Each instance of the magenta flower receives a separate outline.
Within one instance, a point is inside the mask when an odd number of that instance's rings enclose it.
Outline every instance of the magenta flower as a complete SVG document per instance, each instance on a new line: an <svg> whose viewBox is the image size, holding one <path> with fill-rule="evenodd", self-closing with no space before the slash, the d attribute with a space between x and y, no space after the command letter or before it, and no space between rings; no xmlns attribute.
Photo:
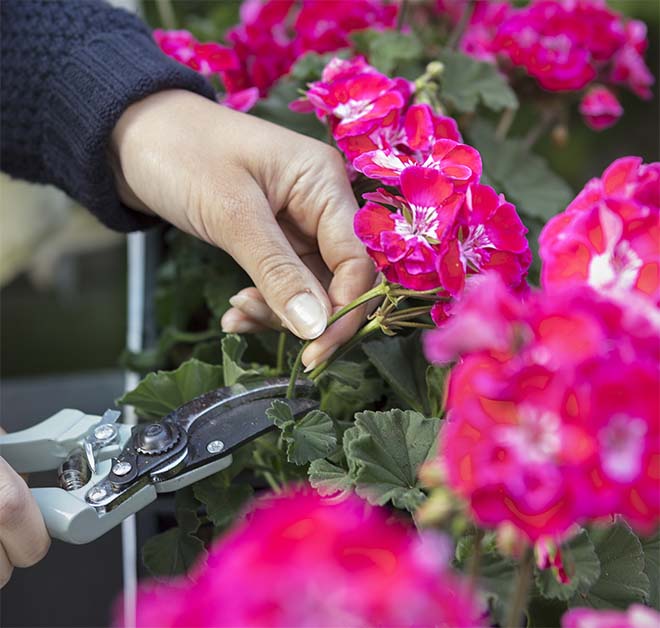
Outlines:
<svg viewBox="0 0 660 628"><path fill-rule="evenodd" d="M260 97L258 87L247 88L247 89L225 95L219 102L229 108L239 111L244 112L248 111L256 104Z"/></svg>
<svg viewBox="0 0 660 628"><path fill-rule="evenodd" d="M446 239L442 252L437 258L436 267L444 288L454 296L461 293L468 275L488 270L495 270L503 279L505 284L513 288L519 288L524 281L532 259L526 236L527 231L515 210L514 206L488 186L472 184L467 190L464 203L458 215L453 233Z"/></svg>
<svg viewBox="0 0 660 628"><path fill-rule="evenodd" d="M413 166L405 169L400 178L402 196L395 196L381 189L375 194L364 195L368 200L387 204L397 209L394 213L381 204L369 202L356 213L354 225L355 233L361 239L377 266L389 280L411 289L425 290L440 287L440 281L434 265L440 244L446 236L454 221L463 199L462 195L455 193L453 184L437 170Z"/></svg>
<svg viewBox="0 0 660 628"><path fill-rule="evenodd" d="M389 148L363 153L354 159L353 166L368 177L381 180L384 184L397 185L401 174L404 169L412 165L419 165L426 168L436 169L454 185L455 189L466 189L470 183L478 181L482 172L481 158L477 150L470 146L448 139L441 139L431 146L421 163L415 155L409 155L394 148ZM419 139L412 135L413 140Z"/></svg>
<svg viewBox="0 0 660 628"><path fill-rule="evenodd" d="M561 628L654 628L660 624L660 613L651 608L638 604L633 604L626 611L610 610L597 610L589 608L572 608L564 614L561 621Z"/></svg>
<svg viewBox="0 0 660 628"><path fill-rule="evenodd" d="M403 108L412 91L407 82L402 80L390 79L370 66L361 58L348 61L333 59L325 68L320 81L310 84L304 100L292 103L291 108L297 111L308 111L313 109L319 119L327 120L335 138L339 140L347 137L365 135L380 127L389 115Z"/></svg>
<svg viewBox="0 0 660 628"><path fill-rule="evenodd" d="M213 42L205 43L200 43L186 30L172 31L164 31L157 28L153 33L154 39L164 53L189 67L206 76L221 73L228 70L234 70L238 68L239 61L234 51L229 48Z"/></svg>
<svg viewBox="0 0 660 628"><path fill-rule="evenodd" d="M448 567L449 551L437 537L422 537L401 524L391 522L383 511L365 508L363 501L353 497L332 506L315 495L297 494L260 500L246 522L239 525L212 548L206 565L198 565L193 579L162 585L144 585L138 596L138 627L270 627L293 628L300 626L329 627L408 626L431 625L449 628L483 626L480 604L462 581Z"/></svg>
<svg viewBox="0 0 660 628"><path fill-rule="evenodd" d="M540 255L543 262L542 283L548 289L559 288L568 283L585 283L612 296L625 300L635 293L647 298L656 306L660 303L660 163L643 164L639 157L627 157L616 160L608 167L601 178L591 180L566 210L548 222L539 237Z"/></svg>
<svg viewBox="0 0 660 628"><path fill-rule="evenodd" d="M625 44L614 56L610 79L614 83L627 85L635 94L644 99L652 99L652 93L650 87L654 84L655 80L651 72L644 62L643 56L648 45L646 24L637 20L632 20L627 23L625 28L626 36Z"/></svg>
<svg viewBox="0 0 660 628"><path fill-rule="evenodd" d="M656 471L660 450L660 418L657 400L658 357L657 328L636 307L619 305L581 286L554 293L531 293L526 301L517 303L497 275L485 277L454 306L451 317L442 328L425 336L425 352L430 359L443 361L461 354L464 358L452 372L447 402L448 420L441 434L440 449L449 484L469 502L473 515L482 525L495 526L509 521L534 542L545 537L558 538L574 524L620 513L638 530L647 532L660 522L660 479Z"/></svg>
<svg viewBox="0 0 660 628"><path fill-rule="evenodd" d="M590 88L583 97L579 108L580 112L584 118L587 125L591 128L597 131L603 130L614 125L623 114L623 108L617 98L608 88L599 85Z"/></svg>

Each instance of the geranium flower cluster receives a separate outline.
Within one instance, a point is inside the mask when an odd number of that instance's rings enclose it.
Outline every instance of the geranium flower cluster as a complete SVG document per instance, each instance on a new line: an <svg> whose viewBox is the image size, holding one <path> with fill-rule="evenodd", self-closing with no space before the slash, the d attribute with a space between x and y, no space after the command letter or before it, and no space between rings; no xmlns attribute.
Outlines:
<svg viewBox="0 0 660 628"><path fill-rule="evenodd" d="M361 57L346 61L334 58L324 69L321 80L310 84L305 97L291 105L296 111L312 111L327 124L335 140L355 170L394 188L394 192L384 188L364 195L367 202L355 216L355 232L364 243L380 271L391 281L413 290L439 290L445 297L461 294L467 277L488 269L497 271L513 289L523 287L531 258L524 227L513 206L489 187L479 183L482 172L481 157L475 149L463 143L455 120L437 114L426 104L410 104L414 86L403 78L390 78L378 72Z"/></svg>
<svg viewBox="0 0 660 628"><path fill-rule="evenodd" d="M562 617L561 624L562 628L654 628L660 625L660 613L653 609L639 604L633 604L626 611L612 610L598 610L586 608L574 608L565 613Z"/></svg>
<svg viewBox="0 0 660 628"><path fill-rule="evenodd" d="M450 551L441 538L420 536L402 524L389 522L383 511L365 508L364 502L355 497L331 506L316 495L299 494L261 499L246 522L239 525L212 548L206 564L198 567L191 580L142 587L138 599L137 627L260 627L267 626L289 628L304 626L324 627L411 626L470 627L484 625L480 605L467 586L449 570Z"/></svg>
<svg viewBox="0 0 660 628"><path fill-rule="evenodd" d="M509 521L535 541L548 536L558 538L574 524L620 513L642 532L649 532L660 520L660 419L656 385L660 377L660 313L658 299L660 164L643 165L640 158L623 158L613 163L600 179L592 179L564 213L550 221L540 236L543 289L522 300L510 293L497 275L478 278L455 307L444 327L425 336L425 350L430 361L445 363L464 356L452 374L448 398L448 422L442 433L442 457L451 487L468 500L476 519L487 526Z"/></svg>
<svg viewBox="0 0 660 628"><path fill-rule="evenodd" d="M652 313L660 304L660 163L643 164L640 157L626 157L617 160L606 169L601 178L592 179L563 213L556 216L547 223L539 238L540 254L543 261L542 282L547 289L556 289L571 283L584 283L619 300L626 301L640 297L649 301L649 309Z"/></svg>
<svg viewBox="0 0 660 628"><path fill-rule="evenodd" d="M485 61L500 61L503 69L521 67L547 91L578 91L591 86L584 96L580 109L589 125L597 131L612 125L622 114L622 108L612 91L600 83L626 86L642 98L649 99L654 79L643 58L648 44L645 24L637 20L629 20L607 7L605 0L535 0L523 8L515 8L506 0L484 0L476 3L468 25L461 39L460 46L463 51ZM437 8L457 22L468 5L467 0L438 0Z"/></svg>
<svg viewBox="0 0 660 628"><path fill-rule="evenodd" d="M247 111L260 97L264 97L275 82L289 71L298 58L307 52L326 53L350 46L349 34L362 28L392 28L397 20L398 4L382 0L282 0L244 0L240 10L240 23L226 33L229 49L216 43L199 44L188 31L156 31L153 36L164 52L181 62L206 75L217 74L222 80L228 95L223 104ZM220 54L226 63L214 63ZM209 64L209 56L214 57Z"/></svg>

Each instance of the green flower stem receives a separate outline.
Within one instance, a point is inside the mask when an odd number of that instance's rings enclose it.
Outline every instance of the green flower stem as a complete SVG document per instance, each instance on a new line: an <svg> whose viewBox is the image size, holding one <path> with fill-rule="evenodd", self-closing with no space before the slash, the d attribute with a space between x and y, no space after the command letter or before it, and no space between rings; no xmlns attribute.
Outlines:
<svg viewBox="0 0 660 628"><path fill-rule="evenodd" d="M378 297L388 295L390 291L390 285L384 281L382 283L361 295L353 301L334 313L328 320L328 327L341 318L350 312L371 300ZM293 365L286 395L287 400L293 398L295 391L295 383L301 368L302 362L302 355L311 342L307 341L303 345L297 356Z"/></svg>
<svg viewBox="0 0 660 628"><path fill-rule="evenodd" d="M435 329L436 325L429 323L418 322L410 321L405 321L397 322L395 321L390 323L395 327L408 328L431 329Z"/></svg>
<svg viewBox="0 0 660 628"><path fill-rule="evenodd" d="M284 370L285 353L287 334L284 330L279 334L277 350L276 371L278 376L282 374Z"/></svg>
<svg viewBox="0 0 660 628"><path fill-rule="evenodd" d="M376 317L365 325L346 343L325 361L312 370L308 378L315 382L331 363L340 358L347 353L361 342L367 337L381 328L382 321L382 317Z"/></svg>
<svg viewBox="0 0 660 628"><path fill-rule="evenodd" d="M507 619L505 623L505 628L519 628L521 625L521 616L527 605L528 595L532 578L533 568L533 553L531 549L527 549L518 567L518 573L516 581L516 585L511 597Z"/></svg>
<svg viewBox="0 0 660 628"><path fill-rule="evenodd" d="M195 343L222 338L225 334L218 330L211 329L200 332L191 332L176 330L171 333L171 338L177 342L184 343Z"/></svg>
<svg viewBox="0 0 660 628"><path fill-rule="evenodd" d="M469 580L471 589L476 590L477 583L477 579L479 575L481 558L483 551L483 541L485 534L483 529L477 527L475 538L474 549L469 568Z"/></svg>
<svg viewBox="0 0 660 628"><path fill-rule="evenodd" d="M452 49L456 49L463 34L468 25L474 9L475 2L474 0L470 0L466 5L457 24L447 41L447 48Z"/></svg>
<svg viewBox="0 0 660 628"><path fill-rule="evenodd" d="M393 288L388 292L392 297L407 296L421 298L425 296L437 295L439 288L428 289L430 290L419 291L402 288ZM438 298L438 300L450 300L445 298Z"/></svg>
<svg viewBox="0 0 660 628"><path fill-rule="evenodd" d="M388 323L397 322L403 320L407 320L412 318L416 318L417 316L429 313L433 306L417 306L419 307L414 307L395 312L392 316L387 316L386 320Z"/></svg>
<svg viewBox="0 0 660 628"><path fill-rule="evenodd" d="M171 0L156 0L156 4L159 17L163 27L168 30L172 30L176 29L176 17Z"/></svg>
<svg viewBox="0 0 660 628"><path fill-rule="evenodd" d="M495 133L495 138L499 141L503 141L506 137L512 125L515 118L516 113L516 109L510 108L506 108L499 119Z"/></svg>
<svg viewBox="0 0 660 628"><path fill-rule="evenodd" d="M272 490L277 494L281 493L282 489L273 476L270 471L262 470L268 468L260 452L256 448L253 453L253 457L258 464L261 469L262 474Z"/></svg>
<svg viewBox="0 0 660 628"><path fill-rule="evenodd" d="M396 25L396 31L401 32L406 21L406 16L409 6L409 0L402 0Z"/></svg>

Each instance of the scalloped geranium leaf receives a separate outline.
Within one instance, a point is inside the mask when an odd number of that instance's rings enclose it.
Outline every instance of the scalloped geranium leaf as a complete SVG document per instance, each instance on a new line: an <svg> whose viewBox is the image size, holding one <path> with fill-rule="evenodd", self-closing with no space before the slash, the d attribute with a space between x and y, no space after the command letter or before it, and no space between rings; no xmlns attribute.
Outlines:
<svg viewBox="0 0 660 628"><path fill-rule="evenodd" d="M501 141L497 140L492 125L484 120L475 120L468 132L470 141L482 155L484 170L495 187L504 193L509 201L515 204L520 213L530 217L540 219L544 222L556 214L564 210L574 196L573 192L565 181L551 170L546 161L541 157L529 151L522 140L511 138Z"/></svg>
<svg viewBox="0 0 660 628"><path fill-rule="evenodd" d="M536 570L536 584L540 592L544 597L553 598L566 601L579 591L587 591L597 581L601 574L600 563L593 544L586 530L582 530L568 541L561 545L562 562L569 578L570 582L563 584L559 582L552 569Z"/></svg>
<svg viewBox="0 0 660 628"><path fill-rule="evenodd" d="M568 602L570 607L583 606L599 609L615 608L624 610L632 603L644 603L648 600L650 587L649 577L644 573L645 562L643 549L639 539L625 522L619 521L618 523L602 530L594 530L591 535L601 567L601 575L588 591L578 591Z"/></svg>
<svg viewBox="0 0 660 628"><path fill-rule="evenodd" d="M330 462L324 459L318 459L312 461L309 467L308 474L310 484L317 490L320 495L325 496L333 495L348 490L353 486L353 482L348 473L345 469Z"/></svg>
<svg viewBox="0 0 660 628"><path fill-rule="evenodd" d="M513 591L517 571L515 563L509 559L493 553L487 553L480 559L479 578L479 588L484 592L492 618L498 625L504 625L507 607Z"/></svg>
<svg viewBox="0 0 660 628"><path fill-rule="evenodd" d="M275 400L266 412L267 416L273 420L276 426L280 428L282 440L286 443L287 459L292 463L298 465L306 464L314 460L325 457L334 451L337 446L337 437L332 419L325 412L314 410L308 413L299 421L295 421L288 405L284 401Z"/></svg>
<svg viewBox="0 0 660 628"><path fill-rule="evenodd" d="M370 64L388 76L402 75L408 78L419 75L422 69L421 60L423 53L423 47L418 38L411 35L392 30L386 30L364 29L351 34L350 38L354 42L357 52L364 54L367 58Z"/></svg>
<svg viewBox="0 0 660 628"><path fill-rule="evenodd" d="M224 528L232 524L245 507L254 492L252 486L245 483L227 484L223 478L214 475L194 484L193 489L195 497L206 506L208 517L216 528Z"/></svg>
<svg viewBox="0 0 660 628"><path fill-rule="evenodd" d="M192 534L196 533L199 528L201 522L198 514L198 510L201 504L196 497L193 491L193 486L188 486L178 490L175 494L175 512L178 525L184 532Z"/></svg>
<svg viewBox="0 0 660 628"><path fill-rule="evenodd" d="M242 359L247 347L247 342L243 337L235 334L228 334L222 340L221 344L222 348L223 362L224 382L225 386L231 386L239 382L243 382L264 376L262 371L250 367L245 364Z"/></svg>
<svg viewBox="0 0 660 628"><path fill-rule="evenodd" d="M133 405L141 416L156 418L160 418L187 402L200 395L223 385L223 370L221 366L207 364L194 358L185 362L175 370L151 373L139 383L137 387L119 399L118 403L122 405Z"/></svg>
<svg viewBox="0 0 660 628"><path fill-rule="evenodd" d="M439 54L439 60L445 65L441 77L441 98L446 101L457 111L461 113L470 113L475 111L479 103L483 103L487 107L495 112L507 108L514 109L518 108L518 100L516 95L509 85L505 76L500 73L495 65L477 60L460 52L445 49Z"/></svg>
<svg viewBox="0 0 660 628"><path fill-rule="evenodd" d="M429 394L427 374L428 363L424 357L420 333L414 333L408 336L402 336L390 337L365 343L362 348L372 363L399 398L403 402L411 408L428 416L432 414L438 403L432 403L431 396L436 397L435 389Z"/></svg>
<svg viewBox="0 0 660 628"><path fill-rule="evenodd" d="M660 529L653 536L641 538L640 540L644 554L645 562L644 570L650 581L650 587L649 604L660 611Z"/></svg>
<svg viewBox="0 0 660 628"><path fill-rule="evenodd" d="M344 449L349 464L350 474L356 485L356 492L373 504L382 505L391 501L395 507L413 511L425 498L417 480L418 469L435 449L440 420L433 418L427 418L417 412L394 409L386 412L365 411L356 414L355 426L346 431L344 437Z"/></svg>
<svg viewBox="0 0 660 628"><path fill-rule="evenodd" d="M205 560L206 552L203 542L198 538L179 527L175 527L147 540L142 549L142 555L143 563L152 575L157 578L169 578L186 573L201 560Z"/></svg>

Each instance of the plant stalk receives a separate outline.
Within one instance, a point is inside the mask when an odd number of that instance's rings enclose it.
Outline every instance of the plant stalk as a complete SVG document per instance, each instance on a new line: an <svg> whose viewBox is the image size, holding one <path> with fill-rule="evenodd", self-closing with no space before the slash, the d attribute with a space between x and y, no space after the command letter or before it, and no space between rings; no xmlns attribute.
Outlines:
<svg viewBox="0 0 660 628"><path fill-rule="evenodd" d="M176 19L175 14L171 0L156 0L156 5L159 16L160 19L164 28L170 30L174 30L176 27Z"/></svg>
<svg viewBox="0 0 660 628"><path fill-rule="evenodd" d="M336 312L328 319L328 327L341 318L350 312L371 300L389 294L390 286L386 282L382 282L377 286L359 296L359 297ZM301 368L302 362L302 354L312 341L306 341L296 357L291 373L286 395L286 399L293 399L295 392L295 383Z"/></svg>
<svg viewBox="0 0 660 628"><path fill-rule="evenodd" d="M396 27L396 32L401 32L405 25L407 12L409 8L409 0L402 0L397 20Z"/></svg>
<svg viewBox="0 0 660 628"><path fill-rule="evenodd" d="M284 330L279 334L278 341L277 351L276 370L278 377L283 373L284 369L285 354L287 334Z"/></svg>
<svg viewBox="0 0 660 628"><path fill-rule="evenodd" d="M464 32L468 25L474 10L474 0L469 0L464 9L459 21L451 33L447 41L447 48L452 49L456 49Z"/></svg>
<svg viewBox="0 0 660 628"><path fill-rule="evenodd" d="M518 569L518 575L516 581L516 586L512 595L509 610L505 624L506 628L520 628L521 624L521 616L527 605L527 600L531 582L533 567L533 554L532 550L528 548L520 562Z"/></svg>
<svg viewBox="0 0 660 628"><path fill-rule="evenodd" d="M502 141L506 138L515 118L516 110L512 108L506 108L502 114L498 123L495 133L495 137L498 141Z"/></svg>

